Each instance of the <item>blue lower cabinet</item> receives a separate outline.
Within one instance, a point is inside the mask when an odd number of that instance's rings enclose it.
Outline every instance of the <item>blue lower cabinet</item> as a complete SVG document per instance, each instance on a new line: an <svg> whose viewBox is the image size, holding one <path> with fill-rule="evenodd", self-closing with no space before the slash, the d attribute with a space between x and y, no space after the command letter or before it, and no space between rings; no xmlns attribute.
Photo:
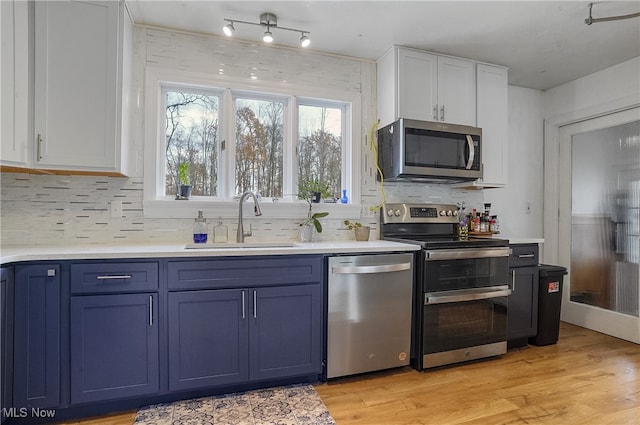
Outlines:
<svg viewBox="0 0 640 425"><path fill-rule="evenodd" d="M316 374L321 373L320 360L322 332L321 315L322 302L320 285L296 285L253 289L251 293L253 303L250 321L250 380L259 380Z"/></svg>
<svg viewBox="0 0 640 425"><path fill-rule="evenodd" d="M14 353L14 366L13 407L30 409L58 407L60 399L60 266L56 264L35 264L15 267Z"/></svg>
<svg viewBox="0 0 640 425"><path fill-rule="evenodd" d="M13 267L0 268L0 423L4 422L9 414L9 410L12 405L13 381L13 293Z"/></svg>
<svg viewBox="0 0 640 425"><path fill-rule="evenodd" d="M248 381L248 310L246 305L247 291L241 290L204 290L202 291L174 292L168 294L169 366L169 390L174 391L211 387Z"/></svg>
<svg viewBox="0 0 640 425"><path fill-rule="evenodd" d="M185 291L170 293L168 318L169 336L169 389L173 391L186 390L253 381L309 375L321 373L322 294L320 284L241 289Z"/></svg>
<svg viewBox="0 0 640 425"><path fill-rule="evenodd" d="M84 403L155 394L159 392L159 366L158 295L154 293L142 293L138 294L124 294L85 296L75 296L70 299L70 328L71 404Z"/></svg>

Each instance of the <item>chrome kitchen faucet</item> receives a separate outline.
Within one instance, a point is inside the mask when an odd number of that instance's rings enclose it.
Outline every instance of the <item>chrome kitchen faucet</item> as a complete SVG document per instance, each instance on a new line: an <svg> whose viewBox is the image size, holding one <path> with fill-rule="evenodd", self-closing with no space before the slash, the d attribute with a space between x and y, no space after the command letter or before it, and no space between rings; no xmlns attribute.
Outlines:
<svg viewBox="0 0 640 425"><path fill-rule="evenodd" d="M245 236L252 236L251 223L249 232L244 233L243 222L243 203L247 197L252 196L254 203L254 208L255 216L261 216L262 214L258 200L254 193L250 191L246 191L241 195L239 202L239 211L236 242L243 243Z"/></svg>

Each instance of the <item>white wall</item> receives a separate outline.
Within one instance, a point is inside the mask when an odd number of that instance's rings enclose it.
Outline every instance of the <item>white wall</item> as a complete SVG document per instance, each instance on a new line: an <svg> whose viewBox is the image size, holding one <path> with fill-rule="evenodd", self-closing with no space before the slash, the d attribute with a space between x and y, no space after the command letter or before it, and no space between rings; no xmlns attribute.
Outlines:
<svg viewBox="0 0 640 425"><path fill-rule="evenodd" d="M2 221L1 244L56 244L158 242L188 242L192 220L144 218L142 207L142 178L119 179L82 176L42 176L2 173L0 212ZM565 85L543 94L535 90L509 86L509 183L506 188L481 191L454 190L442 185L424 185L393 183L387 186L387 201L430 202L467 202L467 208L481 208L484 201L493 203L492 211L500 216L504 236L514 237L540 237L542 232L541 212L543 208L542 193L542 117L582 114L581 109L610 100L614 103L640 93L640 57ZM359 92L362 100L361 134L363 143L361 201L366 206L380 203L381 193L375 182L375 170L366 135L376 113L375 64L370 61L309 52L304 53L297 49L238 42L218 37L136 28L134 98L143 106L144 69L149 64L216 72L222 60L237 72L245 72L238 67L250 62L257 63L272 78L305 79L334 88ZM295 237L298 228L296 221L262 217L251 219L255 231L264 238L281 240ZM132 118L136 130L134 140L135 155L141 163L143 156L144 118L139 110ZM328 219L322 237L329 239L348 239L353 237L343 227L340 220ZM122 200L125 217L113 219L109 215L110 200ZM378 217L364 217L363 222L376 226ZM232 233L236 220L226 217L225 222ZM531 214L525 214L527 201L533 206ZM305 70L312 70L312 80L305 76Z"/></svg>
<svg viewBox="0 0 640 425"><path fill-rule="evenodd" d="M543 104L544 118L555 122L566 123L586 118L593 114L599 114L612 111L618 107L628 105L638 101L640 97L640 56L622 63L551 89L544 93Z"/></svg>
<svg viewBox="0 0 640 425"><path fill-rule="evenodd" d="M514 86L509 86L508 95L509 110L508 123L508 182L506 188L490 189L484 190L484 201L492 204L491 211L499 216L502 236L513 238L518 237L541 238L543 233L542 221L543 201L543 156L542 91ZM527 214L527 204L531 204L531 211Z"/></svg>
<svg viewBox="0 0 640 425"><path fill-rule="evenodd" d="M139 109L134 109L131 118L133 128L132 155L136 159L137 169L141 170L144 157L144 77L147 66L217 74L222 66L226 75L248 78L254 72L264 79L284 85L289 84L307 85L359 94L361 101L360 128L354 129L362 143L361 174L361 196L359 200L366 215L361 222L373 226L373 238L377 237L378 215L370 213L368 207L378 205L382 194L376 183L375 166L368 138L369 128L376 118L376 64L368 60L236 40L220 37L141 27L136 27L134 45L133 97ZM54 176L2 173L0 212L2 223L1 244L70 244L163 242L184 243L189 242L193 220L150 218L143 215L143 193L144 179L138 174L130 178L116 178L81 176ZM452 191L445 185L430 186L398 183L388 185L387 192L389 201L433 202L465 201L479 209L482 205L482 194L478 192ZM258 239L287 240L297 238L299 220L264 216L247 218ZM329 240L353 239L353 232L348 232L340 220L329 215L323 222L324 232L318 237ZM110 218L110 201L119 201L123 203L124 218ZM236 217L222 217L231 234L235 231ZM217 214L208 217L215 220Z"/></svg>

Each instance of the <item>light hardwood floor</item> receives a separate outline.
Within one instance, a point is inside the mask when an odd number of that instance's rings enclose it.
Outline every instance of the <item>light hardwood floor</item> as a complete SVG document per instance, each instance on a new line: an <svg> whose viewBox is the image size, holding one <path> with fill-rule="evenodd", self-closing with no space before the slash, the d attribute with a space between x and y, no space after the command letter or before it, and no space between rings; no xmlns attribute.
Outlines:
<svg viewBox="0 0 640 425"><path fill-rule="evenodd" d="M491 425L500 424L557 424L640 425L640 346L562 322L559 343L544 347L530 346L524 349L511 351L499 358L419 372L407 367L388 371L338 379L328 383L319 384L315 387L338 425L465 424ZM64 423L88 425L132 425L136 412Z"/></svg>

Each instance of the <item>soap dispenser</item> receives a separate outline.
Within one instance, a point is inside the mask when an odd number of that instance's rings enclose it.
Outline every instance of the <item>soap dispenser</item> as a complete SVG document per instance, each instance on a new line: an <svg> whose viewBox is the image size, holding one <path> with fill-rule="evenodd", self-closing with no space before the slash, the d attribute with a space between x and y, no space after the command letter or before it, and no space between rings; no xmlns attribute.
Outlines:
<svg viewBox="0 0 640 425"><path fill-rule="evenodd" d="M214 228L214 243L226 243L228 240L228 230L227 226L223 224L221 217L219 217L218 222L218 223Z"/></svg>
<svg viewBox="0 0 640 425"><path fill-rule="evenodd" d="M195 220L193 228L193 241L197 244L202 243L206 243L208 238L207 227L206 219L203 216L203 212L198 210L198 216Z"/></svg>

